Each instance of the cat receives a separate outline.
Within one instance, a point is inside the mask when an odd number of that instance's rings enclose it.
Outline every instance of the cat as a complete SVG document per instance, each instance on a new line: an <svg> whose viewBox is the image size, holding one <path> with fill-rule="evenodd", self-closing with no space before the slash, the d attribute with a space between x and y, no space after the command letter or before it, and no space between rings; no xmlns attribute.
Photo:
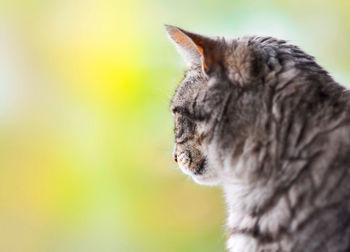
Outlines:
<svg viewBox="0 0 350 252"><path fill-rule="evenodd" d="M288 252L292 251L329 252L350 251L350 179L349 175L350 157L350 94L348 90L334 81L327 71L317 64L313 57L285 41L270 37L248 36L239 38L209 37L189 32L174 26L166 25L168 36L189 65L183 80L176 90L171 103L171 110L175 123L175 138L174 159L182 171L192 177L195 182L205 185L217 185L223 188L227 204L227 250L233 252Z"/></svg>

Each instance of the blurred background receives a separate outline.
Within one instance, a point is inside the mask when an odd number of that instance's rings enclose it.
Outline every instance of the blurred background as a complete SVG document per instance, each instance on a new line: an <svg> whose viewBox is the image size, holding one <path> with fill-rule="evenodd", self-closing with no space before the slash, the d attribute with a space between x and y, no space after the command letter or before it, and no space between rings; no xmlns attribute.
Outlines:
<svg viewBox="0 0 350 252"><path fill-rule="evenodd" d="M199 186L183 175L172 160L173 124L169 109L171 95L182 77L186 66L167 38L163 24L173 24L192 31L209 35L269 35L289 40L314 56L343 85L349 84L350 70L350 1L291 0L285 1L274 0L258 1L208 0L200 1L132 0L128 1L116 0L0 0L0 251L9 252L59 252L170 251L224 251L224 234L225 212L224 201L219 188Z"/></svg>

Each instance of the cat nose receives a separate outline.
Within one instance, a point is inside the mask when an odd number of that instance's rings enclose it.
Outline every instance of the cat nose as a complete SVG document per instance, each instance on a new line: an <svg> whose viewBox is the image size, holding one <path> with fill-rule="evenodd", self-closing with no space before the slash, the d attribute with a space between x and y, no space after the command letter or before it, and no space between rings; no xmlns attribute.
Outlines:
<svg viewBox="0 0 350 252"><path fill-rule="evenodd" d="M173 157L175 162L177 163L177 144L175 144L173 151Z"/></svg>

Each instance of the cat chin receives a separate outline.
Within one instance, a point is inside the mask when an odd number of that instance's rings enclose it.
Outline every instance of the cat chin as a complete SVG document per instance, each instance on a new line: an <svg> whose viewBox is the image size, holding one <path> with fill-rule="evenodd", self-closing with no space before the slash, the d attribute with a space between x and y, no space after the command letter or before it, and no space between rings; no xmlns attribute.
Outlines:
<svg viewBox="0 0 350 252"><path fill-rule="evenodd" d="M184 166L179 165L179 167L184 174L188 175L197 183L201 185L214 186L219 185L220 183L220 181L217 175L212 173L206 169L204 173L202 174L196 174L189 170L189 169L182 167Z"/></svg>
<svg viewBox="0 0 350 252"><path fill-rule="evenodd" d="M220 182L218 178L210 176L200 175L192 175L192 179L197 183L201 185L214 186L216 186L220 184Z"/></svg>
<svg viewBox="0 0 350 252"><path fill-rule="evenodd" d="M192 179L197 183L201 185L214 186L221 184L221 181L218 176L215 172L207 168L203 174L191 174Z"/></svg>

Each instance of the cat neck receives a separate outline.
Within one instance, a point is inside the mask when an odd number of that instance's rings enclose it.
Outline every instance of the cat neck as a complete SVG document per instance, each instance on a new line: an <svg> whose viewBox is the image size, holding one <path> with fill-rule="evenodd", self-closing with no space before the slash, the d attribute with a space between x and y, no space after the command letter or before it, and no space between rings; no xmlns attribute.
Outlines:
<svg viewBox="0 0 350 252"><path fill-rule="evenodd" d="M273 204L271 200L274 194L272 188L256 186L254 188L250 186L241 184L226 184L223 187L227 204L228 215L227 224L227 233L229 234L229 238L227 242L227 247L232 251L256 251L257 244L262 241L269 243L272 247L276 239L277 241L290 220L291 216L287 198L283 196L276 200L277 202ZM270 205L265 204L270 201Z"/></svg>

